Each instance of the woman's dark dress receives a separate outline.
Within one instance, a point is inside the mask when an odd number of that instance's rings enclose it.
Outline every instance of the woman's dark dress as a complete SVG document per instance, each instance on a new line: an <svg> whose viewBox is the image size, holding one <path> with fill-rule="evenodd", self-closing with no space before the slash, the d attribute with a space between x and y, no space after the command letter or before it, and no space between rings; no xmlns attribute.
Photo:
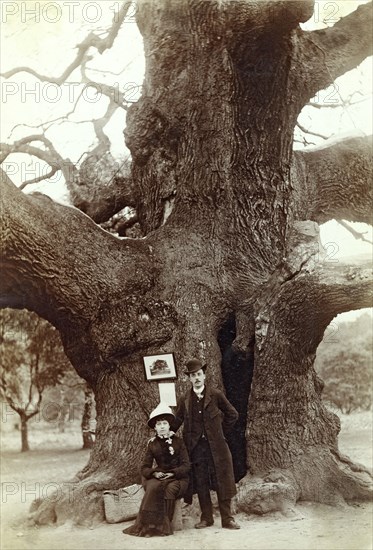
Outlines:
<svg viewBox="0 0 373 550"><path fill-rule="evenodd" d="M173 434L168 438L154 437L149 441L144 459L141 466L141 472L145 492L135 524L123 530L123 533L138 536L167 535L172 534L172 530L169 510L173 511L174 501L184 495L188 486L190 466L188 454L183 440ZM175 476L164 481L153 477L153 472L173 472Z"/></svg>

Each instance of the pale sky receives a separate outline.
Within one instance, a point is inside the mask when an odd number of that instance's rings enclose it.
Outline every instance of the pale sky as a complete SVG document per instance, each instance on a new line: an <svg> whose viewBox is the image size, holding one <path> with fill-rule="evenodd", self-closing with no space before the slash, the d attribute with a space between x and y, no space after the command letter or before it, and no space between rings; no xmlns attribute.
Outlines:
<svg viewBox="0 0 373 550"><path fill-rule="evenodd" d="M41 0L37 2L14 1L8 2L3 0L0 5L3 30L1 34L1 67L2 73L16 66L28 66L39 72L58 77L75 56L74 47L92 30L105 30L111 23L113 12L121 3L112 1L57 1ZM40 82L30 75L23 73L1 81L1 141L11 141L40 130L25 127L24 124L36 125L63 115L72 110L82 90L79 84L79 73L77 69L63 86ZM343 134L372 134L372 63L369 57L361 66L338 79L333 86L318 94L313 101L327 105L347 98L358 89L359 94L352 98L359 101L356 105L338 109L334 108L317 109L306 106L298 119L304 127L329 136ZM141 37L134 20L135 3L130 9L112 49L100 56L96 55L88 78L113 85L117 82L121 91L129 90L127 96L133 102L139 97L144 71L144 59ZM80 121L80 124L65 123L57 125L46 133L64 157L76 163L95 141L89 120L105 113L106 97L98 97L93 88L86 88L70 121ZM333 220L321 226L321 241L336 261L344 257L363 254L372 255L372 246L356 239ZM301 27L307 30L329 26L366 1L354 0L325 1L317 0L313 17ZM26 155L12 155L3 165L15 183L37 176L47 168L39 161L32 163ZM112 142L112 154L119 159L128 155L124 143L125 112L119 109L105 129ZM59 174L49 185L39 184L37 188L55 198L61 199L62 178ZM352 224L357 231L367 231L367 238L373 240L372 228L364 224ZM324 141L316 137L312 140L317 144Z"/></svg>

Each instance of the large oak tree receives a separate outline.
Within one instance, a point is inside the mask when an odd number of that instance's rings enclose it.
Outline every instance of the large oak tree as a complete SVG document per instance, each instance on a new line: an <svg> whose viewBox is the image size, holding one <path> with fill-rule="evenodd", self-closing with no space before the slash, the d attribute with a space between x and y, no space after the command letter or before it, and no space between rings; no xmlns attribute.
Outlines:
<svg viewBox="0 0 373 550"><path fill-rule="evenodd" d="M145 382L142 355L174 351L178 370L177 395L188 387L182 375L184 361L196 355L208 363L208 383L222 386L241 414L231 442L239 488L238 508L246 512L289 508L299 499L331 503L371 497L371 476L338 451L339 420L321 402L322 384L313 367L316 349L328 324L340 312L371 306L371 266L328 263L319 244L319 224L334 218L371 223L371 139L351 138L309 151L293 151L293 134L299 112L317 92L371 55L372 4L363 5L330 28L307 32L299 26L313 15L313 1L191 0L140 0L136 20L144 41L146 68L142 98L128 110L125 139L132 156L131 178L122 187L104 188L106 217L118 211L118 201L136 207L144 239L119 239L100 228L98 210L80 202L75 188L76 205L85 210L63 206L40 194L22 194L3 173L2 206L1 306L31 309L58 327L67 355L79 374L94 388L97 407L96 441L88 464L77 476L72 500L71 485L57 502L41 502L33 517L40 523L71 518L80 523L103 519L102 490L136 482L139 461L147 435L145 420L159 399L157 384Z"/></svg>

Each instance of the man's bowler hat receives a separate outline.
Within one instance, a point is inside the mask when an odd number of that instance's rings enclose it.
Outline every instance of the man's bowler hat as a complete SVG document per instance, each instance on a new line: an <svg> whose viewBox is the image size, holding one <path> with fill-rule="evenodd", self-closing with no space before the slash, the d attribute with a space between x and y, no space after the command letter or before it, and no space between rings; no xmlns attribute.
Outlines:
<svg viewBox="0 0 373 550"><path fill-rule="evenodd" d="M202 364L202 362L198 359L191 359L186 363L186 367L185 374L189 375L202 369L205 373L206 367L207 369L207 364Z"/></svg>

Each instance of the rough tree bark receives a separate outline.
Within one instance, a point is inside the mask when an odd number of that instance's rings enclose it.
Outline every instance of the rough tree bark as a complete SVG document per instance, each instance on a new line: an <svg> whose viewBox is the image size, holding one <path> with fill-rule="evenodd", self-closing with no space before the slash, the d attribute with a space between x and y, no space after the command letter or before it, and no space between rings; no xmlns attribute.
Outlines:
<svg viewBox="0 0 373 550"><path fill-rule="evenodd" d="M41 195L26 196L5 180L3 190L2 306L31 308L58 327L68 356L80 375L94 388L97 407L96 441L87 466L77 475L73 503L70 492L56 503L41 502L33 514L37 523L62 522L70 516L79 524L103 519L102 490L136 482L138 460L147 437L146 418L158 401L157 384L144 382L142 355L174 351L178 370L177 394L187 387L181 375L184 360L197 355L208 363L208 382L223 386L241 412L234 457L236 464L246 457L248 467L235 472L241 480L237 507L250 513L289 508L300 498L335 504L343 499L366 498L371 494L370 476L338 453L339 418L327 411L321 400L322 385L313 368L316 349L328 324L337 313L371 305L371 273L368 267L335 265L320 250L317 223L342 215L352 221L370 221L368 147L364 139L293 155L293 131L299 112L314 93L370 55L371 6L366 4L328 30L305 33L298 24L311 16L313 2L200 2L193 0L143 0L138 4L137 22L143 37L147 64L142 98L128 112L125 138L132 155L132 195L145 238L137 240L113 238L77 209L61 206ZM351 175L358 165L358 179L337 179L349 162ZM346 159L345 148L359 151L361 163ZM327 173L319 168L324 161Z"/></svg>

